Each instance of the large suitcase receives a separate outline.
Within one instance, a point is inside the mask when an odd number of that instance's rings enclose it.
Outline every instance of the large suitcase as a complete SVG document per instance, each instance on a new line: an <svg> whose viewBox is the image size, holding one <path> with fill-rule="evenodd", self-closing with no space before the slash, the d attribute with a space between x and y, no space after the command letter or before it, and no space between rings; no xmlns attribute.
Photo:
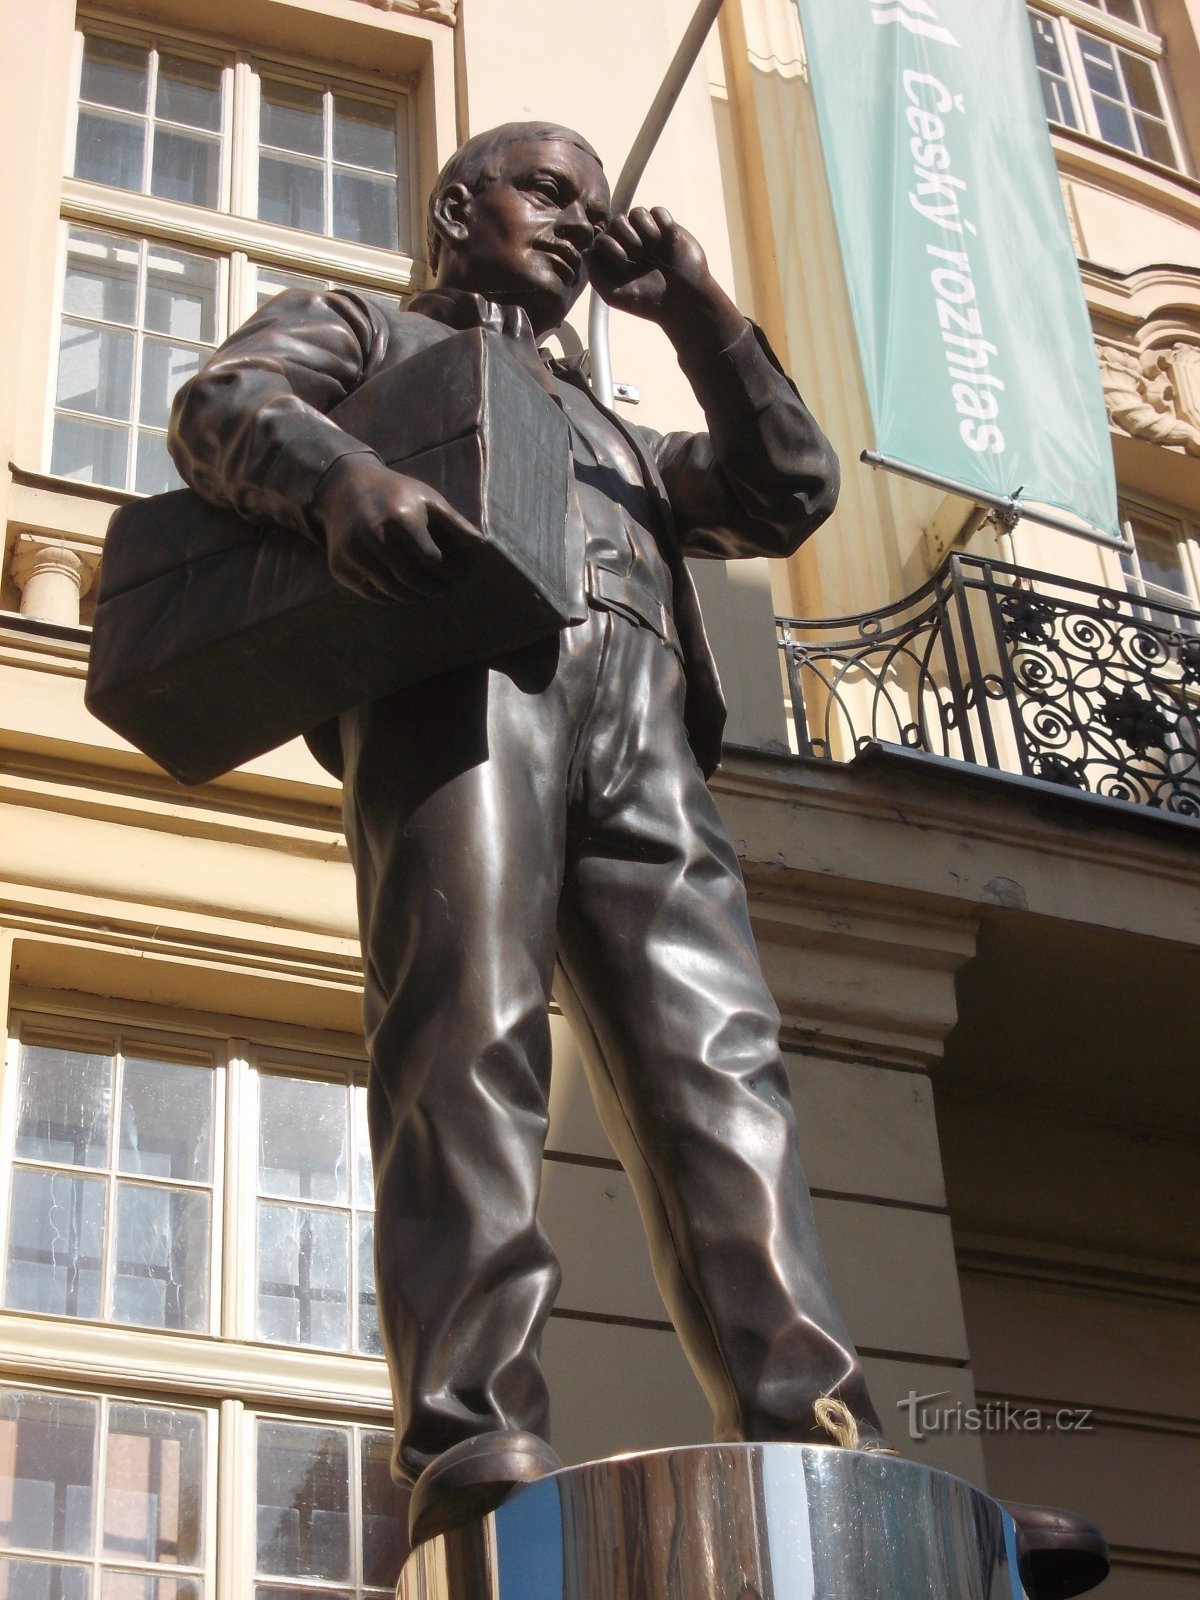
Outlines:
<svg viewBox="0 0 1200 1600"><path fill-rule="evenodd" d="M383 603L364 600L331 578L322 550L290 529L254 526L185 489L122 506L112 519L104 551L86 694L89 710L185 784L205 782L366 700L526 644L574 620L564 541L569 462L568 424L559 406L495 333L474 329L448 336L368 381L330 414L342 428L375 449L388 464L436 487L480 532L464 547L462 569L444 596Z"/></svg>

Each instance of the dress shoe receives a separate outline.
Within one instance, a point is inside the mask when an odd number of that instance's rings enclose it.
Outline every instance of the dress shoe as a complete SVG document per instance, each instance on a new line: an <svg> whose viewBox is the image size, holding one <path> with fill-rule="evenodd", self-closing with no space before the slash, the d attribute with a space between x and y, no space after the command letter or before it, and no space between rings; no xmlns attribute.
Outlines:
<svg viewBox="0 0 1200 1600"><path fill-rule="evenodd" d="M1011 1502L1001 1502L1017 1526L1018 1564L1022 1581L1031 1600L1065 1600L1094 1588L1108 1575L1110 1564L1108 1546L1098 1527L1079 1514L1059 1509Z"/></svg>
<svg viewBox="0 0 1200 1600"><path fill-rule="evenodd" d="M440 1455L418 1476L409 1505L409 1533L412 1546L481 1518L501 1504L516 1488L559 1470L563 1463L548 1443L535 1434L522 1431L497 1431L465 1440Z"/></svg>

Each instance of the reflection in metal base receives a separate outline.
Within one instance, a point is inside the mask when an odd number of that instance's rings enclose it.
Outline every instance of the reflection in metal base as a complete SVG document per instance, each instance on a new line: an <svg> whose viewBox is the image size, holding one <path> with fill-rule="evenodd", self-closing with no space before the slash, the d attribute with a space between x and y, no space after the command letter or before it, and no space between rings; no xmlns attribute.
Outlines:
<svg viewBox="0 0 1200 1600"><path fill-rule="evenodd" d="M398 1600L1027 1600L1017 1570L1014 1523L995 1501L959 1478L909 1461L853 1451L790 1444L695 1446L620 1457L570 1468L520 1489L488 1517L419 1546L406 1562L397 1589Z"/></svg>

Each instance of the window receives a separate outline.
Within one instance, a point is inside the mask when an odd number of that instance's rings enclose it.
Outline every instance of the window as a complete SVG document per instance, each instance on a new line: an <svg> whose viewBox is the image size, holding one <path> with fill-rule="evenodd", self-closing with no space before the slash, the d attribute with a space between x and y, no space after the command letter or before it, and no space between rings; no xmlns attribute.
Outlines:
<svg viewBox="0 0 1200 1600"><path fill-rule="evenodd" d="M93 34L84 38L73 172L77 177L105 185L213 208L223 203L222 162L225 73L220 64Z"/></svg>
<svg viewBox="0 0 1200 1600"><path fill-rule="evenodd" d="M280 1342L378 1354L381 1350L375 1313L373 1262L373 1184L365 1114L365 1088L350 1081L328 1082L271 1071L259 1073L256 1318L258 1336Z"/></svg>
<svg viewBox="0 0 1200 1600"><path fill-rule="evenodd" d="M0 1522L0 1585L11 1600L202 1600L210 1542L206 1522L206 1465L209 1419L202 1410L126 1400L108 1395L87 1396L9 1388L0 1391L0 1502L7 1513Z"/></svg>
<svg viewBox="0 0 1200 1600"><path fill-rule="evenodd" d="M1171 121L1161 67L1162 41L1151 31L1143 0L1063 0L1052 9L1030 8L1029 16L1046 114L1051 122L1081 132L1175 170L1184 170L1181 148Z"/></svg>
<svg viewBox="0 0 1200 1600"><path fill-rule="evenodd" d="M179 484L166 449L166 431L174 391L199 368L216 343L220 264L213 258L115 234L71 226L68 233L50 471L59 475L155 493Z"/></svg>
<svg viewBox="0 0 1200 1600"><path fill-rule="evenodd" d="M133 1032L52 1027L31 1018L18 1020L10 1070L16 1082L4 1138L11 1165L1 1307L16 1311L377 1356L381 1350L375 1308L373 1260L373 1185L361 1065L229 1042L219 1045ZM230 1142L222 1137L228 1095L243 1109ZM221 1299L221 1265L242 1291Z"/></svg>
<svg viewBox="0 0 1200 1600"><path fill-rule="evenodd" d="M219 1589L264 1600L387 1600L407 1551L403 1497L390 1480L390 1398L376 1325L372 1260L372 1182L362 1061L223 1034L221 1028L149 1026L100 1002L92 1017L64 1018L39 1010L13 1016L0 1108L0 1337L0 1595L5 1600L215 1600Z"/></svg>
<svg viewBox="0 0 1200 1600"><path fill-rule="evenodd" d="M395 107L264 75L260 77L260 148L258 166L258 216L264 220L391 249L398 248L397 134Z"/></svg>
<svg viewBox="0 0 1200 1600"><path fill-rule="evenodd" d="M216 1083L211 1058L171 1059L161 1050L122 1039L74 1040L69 1048L53 1036L29 1030L20 1047L4 1303L10 1308L176 1329L205 1330L210 1325L213 1143Z"/></svg>
<svg viewBox="0 0 1200 1600"><path fill-rule="evenodd" d="M1124 503L1120 506L1123 530L1133 543L1133 550L1122 554L1121 560L1127 589L1148 602L1143 615L1161 625L1179 627L1195 632L1200 631L1200 620L1178 614L1177 607L1200 611L1200 542L1196 528L1185 521Z"/></svg>
<svg viewBox="0 0 1200 1600"><path fill-rule="evenodd" d="M406 1548L389 1470L391 1434L362 1427L340 1427L258 1419L256 1431L256 1600L295 1600L294 1580L305 1580L304 1594L345 1596L393 1592Z"/></svg>
<svg viewBox="0 0 1200 1600"><path fill-rule="evenodd" d="M282 1417L236 1403L182 1406L130 1395L13 1386L0 1389L0 1587L7 1600L204 1600L216 1590L215 1483L220 1466L252 1462L247 1500L227 1506L227 1515L245 1526L228 1531L226 1549L245 1545L255 1578L255 1600L294 1600L301 1595L370 1600L392 1594L407 1550L403 1506L389 1473L391 1433L369 1425Z"/></svg>
<svg viewBox="0 0 1200 1600"><path fill-rule="evenodd" d="M284 285L357 284L393 298L412 283L410 96L184 40L142 36L87 23L79 36L78 101L64 190L62 313L45 465L58 477L150 494L181 485L164 445L171 402L178 387L255 307Z"/></svg>

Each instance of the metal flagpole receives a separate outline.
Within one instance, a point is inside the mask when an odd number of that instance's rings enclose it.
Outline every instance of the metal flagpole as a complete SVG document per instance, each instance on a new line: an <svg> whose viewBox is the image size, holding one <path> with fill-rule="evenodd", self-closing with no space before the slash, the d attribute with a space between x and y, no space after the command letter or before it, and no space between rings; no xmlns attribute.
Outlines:
<svg viewBox="0 0 1200 1600"><path fill-rule="evenodd" d="M1123 552L1130 552L1133 548L1132 540L1126 535L1117 540L1088 524L1037 506L1026 505L1020 501L1021 489L1008 496L995 495L952 478L908 464L897 459L871 450L862 450L859 460L873 468L889 471L955 494L996 511L1010 531L1022 517L1027 517L1049 527L1075 535Z"/></svg>
<svg viewBox="0 0 1200 1600"><path fill-rule="evenodd" d="M627 210L652 153L722 4L722 0L701 0L698 5L629 153L612 192L612 206L615 214ZM605 406L612 406L614 397L609 342L609 308L593 288L589 312L589 341L592 389Z"/></svg>

